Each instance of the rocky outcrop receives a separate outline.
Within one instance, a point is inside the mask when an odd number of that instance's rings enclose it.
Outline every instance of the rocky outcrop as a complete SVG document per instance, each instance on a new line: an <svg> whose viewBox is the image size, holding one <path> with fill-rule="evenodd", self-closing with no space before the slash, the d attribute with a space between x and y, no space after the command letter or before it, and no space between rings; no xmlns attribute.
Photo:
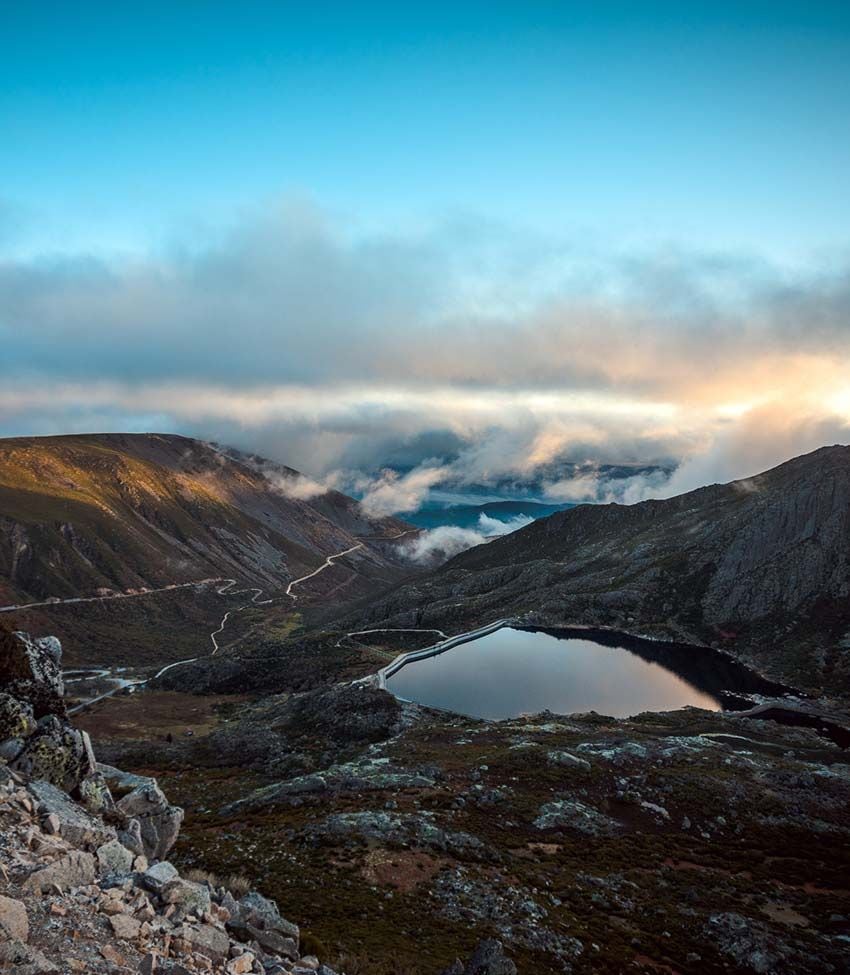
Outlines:
<svg viewBox="0 0 850 975"><path fill-rule="evenodd" d="M0 969L37 975L50 972L105 973L118 970L180 975L190 972L212 972L224 975L291 975L313 973L334 975L331 969L300 953L300 929L281 916L275 904L254 891L237 898L229 890L208 881L196 882L182 877L174 866L166 861L150 865L113 837L90 851L91 846L111 832L102 822L100 836L84 829L56 830L56 811L45 818L39 812L45 793L43 783L21 783L18 775L0 767L0 828L4 841L0 849ZM68 820L73 802L66 794L61 814ZM79 821L88 824L90 815L79 806ZM52 793L48 796L53 807L60 805Z"/></svg>
<svg viewBox="0 0 850 975"><path fill-rule="evenodd" d="M175 842L184 813L168 802L154 779L130 776L108 766L98 767L88 734L74 728L67 719L62 695L61 644L53 637L35 639L24 633L14 633L5 628L0 631L0 753L1 762L32 784L40 815L54 824L54 831L76 845L88 848L106 838L118 836L133 853L153 859L164 857Z"/></svg>
<svg viewBox="0 0 850 975"><path fill-rule="evenodd" d="M177 838L184 811L170 804L155 779L97 764L88 736L69 725L61 703L60 645L53 639L36 640L6 631L0 632L0 664L4 680L0 701L0 755L0 965L0 969L31 975L53 972L104 973L117 970L180 975L190 972L219 972L225 975L335 974L311 956L301 956L299 928L281 916L275 903L253 891L238 898L222 885L185 878L165 857ZM52 711L38 716L49 701L57 702Z"/></svg>
<svg viewBox="0 0 850 975"><path fill-rule="evenodd" d="M478 943L466 966L458 959L448 968L443 971L440 975L516 975L517 969L513 962L505 955L502 943L494 939L484 939Z"/></svg>
<svg viewBox="0 0 850 975"><path fill-rule="evenodd" d="M29 634L18 631L11 634L6 629L0 644L0 683L14 683L18 681L37 683L61 697L65 691L61 667L62 648L58 638L51 636L33 638Z"/></svg>
<svg viewBox="0 0 850 975"><path fill-rule="evenodd" d="M183 810L170 804L154 778L135 775L98 763L98 769L116 800L115 807L117 813L126 817L127 824L122 832L122 841L137 853L142 853L151 859L161 859L167 854L176 840L183 818Z"/></svg>
<svg viewBox="0 0 850 975"><path fill-rule="evenodd" d="M280 720L281 726L286 725L346 744L379 741L386 739L398 728L403 708L394 696L364 683L334 684L334 686L294 697Z"/></svg>
<svg viewBox="0 0 850 975"><path fill-rule="evenodd" d="M29 779L44 780L83 799L91 806L102 808L105 800L88 735L73 728L67 720L62 693L61 644L53 637L34 639L27 634L13 632L3 626L0 630L0 759Z"/></svg>
<svg viewBox="0 0 850 975"><path fill-rule="evenodd" d="M435 785L435 778L439 771L432 768L411 770L394 768L386 758L366 758L355 762L332 766L323 772L299 776L263 787L225 807L222 811L222 815L231 815L284 802L297 803L305 796L326 793L357 793L414 788L425 788Z"/></svg>

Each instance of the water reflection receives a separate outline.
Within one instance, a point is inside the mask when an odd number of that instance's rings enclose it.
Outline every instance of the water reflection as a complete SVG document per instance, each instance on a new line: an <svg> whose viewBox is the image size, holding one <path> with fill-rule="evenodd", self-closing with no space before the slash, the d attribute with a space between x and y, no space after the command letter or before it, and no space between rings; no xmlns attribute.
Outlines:
<svg viewBox="0 0 850 975"><path fill-rule="evenodd" d="M389 680L388 686L396 695L425 704L483 718L500 719L547 709L561 714L591 710L623 718L644 711L674 710L688 705L712 710L746 706L747 702L724 693L777 693L783 689L769 683L723 655L705 648L640 640L602 631L566 630L537 630L506 628L436 656L408 664Z"/></svg>

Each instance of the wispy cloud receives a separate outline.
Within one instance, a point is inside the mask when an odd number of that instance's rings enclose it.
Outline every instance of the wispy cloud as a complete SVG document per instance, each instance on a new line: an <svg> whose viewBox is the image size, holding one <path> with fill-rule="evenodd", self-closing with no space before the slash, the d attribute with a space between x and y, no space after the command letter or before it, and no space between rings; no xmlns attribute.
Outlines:
<svg viewBox="0 0 850 975"><path fill-rule="evenodd" d="M485 543L493 538L515 531L531 523L532 519L526 516L519 516L503 521L488 516L483 513L479 516L478 529L463 528L456 526L444 526L421 532L412 539L403 543L401 549L410 560L422 565L431 565L438 564L469 548Z"/></svg>
<svg viewBox="0 0 850 975"><path fill-rule="evenodd" d="M469 220L397 237L361 234L304 205L285 207L208 241L143 259L104 261L78 255L50 260L0 260L0 429L9 435L99 429L171 429L235 444L303 470L307 479L288 489L306 493L367 473L360 486L373 513L410 510L437 484L487 484L503 478L539 478L550 496L563 500L629 500L745 474L828 440L847 440L850 411L850 280L847 263L838 262L827 272L780 269L752 257L669 252L649 255L606 254ZM612 484L597 473L601 464L653 464L678 467L672 479L639 476Z"/></svg>

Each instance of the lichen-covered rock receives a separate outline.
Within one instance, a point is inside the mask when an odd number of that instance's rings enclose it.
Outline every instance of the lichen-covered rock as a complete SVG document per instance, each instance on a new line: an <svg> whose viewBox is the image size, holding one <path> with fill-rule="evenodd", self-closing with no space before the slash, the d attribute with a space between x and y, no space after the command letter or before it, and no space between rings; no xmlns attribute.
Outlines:
<svg viewBox="0 0 850 975"><path fill-rule="evenodd" d="M32 673L29 658L26 652L26 648L20 638L4 624L0 622L0 684L9 685L19 681L24 681L32 679Z"/></svg>
<svg viewBox="0 0 850 975"><path fill-rule="evenodd" d="M64 695L64 683L61 665L62 648L60 642L55 636L33 637L23 631L16 631L15 635L23 645L26 659L26 666L29 672L27 678L49 687L59 696Z"/></svg>
<svg viewBox="0 0 850 975"><path fill-rule="evenodd" d="M26 778L45 780L73 793L85 778L95 772L95 762L88 736L74 729L68 724L62 695L61 646L55 638L32 638L24 633L14 633L3 627L0 631L0 704L0 758Z"/></svg>
<svg viewBox="0 0 850 975"><path fill-rule="evenodd" d="M93 814L102 815L114 809L114 801L104 776L96 771L82 779L77 788L77 793L81 803Z"/></svg>
<svg viewBox="0 0 850 975"><path fill-rule="evenodd" d="M3 625L0 635L0 685L13 685L29 682L46 687L60 698L65 693L61 665L62 650L60 642L55 636L33 637L27 633L19 631L13 632Z"/></svg>
<svg viewBox="0 0 850 975"><path fill-rule="evenodd" d="M28 778L46 780L59 786L66 791L74 791L86 772L86 757L82 736L72 728L61 726L54 716L40 722L36 733L29 738L22 753L10 764Z"/></svg>
<svg viewBox="0 0 850 975"><path fill-rule="evenodd" d="M116 875L120 876L130 873L133 863L134 857L133 853L122 845L117 839L113 839L97 848L96 854L100 871L104 876Z"/></svg>
<svg viewBox="0 0 850 975"><path fill-rule="evenodd" d="M540 830L560 828L572 829L590 836L606 835L616 832L619 826L616 822L594 808L577 800L569 800L563 799L546 803L541 806L533 825Z"/></svg>
<svg viewBox="0 0 850 975"><path fill-rule="evenodd" d="M0 741L8 739L25 739L35 731L36 727L32 706L27 702L19 700L8 693L0 693Z"/></svg>

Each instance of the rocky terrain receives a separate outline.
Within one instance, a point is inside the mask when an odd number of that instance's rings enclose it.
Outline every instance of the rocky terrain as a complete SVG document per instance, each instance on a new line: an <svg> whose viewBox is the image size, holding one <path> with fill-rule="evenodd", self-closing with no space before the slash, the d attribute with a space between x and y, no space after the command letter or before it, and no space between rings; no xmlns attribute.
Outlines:
<svg viewBox="0 0 850 975"><path fill-rule="evenodd" d="M756 478L646 505L578 507L459 556L443 569L394 588L334 620L335 597L303 615L263 613L234 646L169 671L127 697L112 697L67 720L60 641L0 630L0 963L15 971L337 973L352 975L514 975L518 972L617 975L625 971L690 975L844 973L850 950L850 764L842 739L776 723L777 709L741 714L686 709L619 719L601 714L529 715L503 721L480 721L399 701L369 677L401 651L428 645L435 633L348 632L389 625L456 632L513 613L527 622L609 627L721 646L765 674L826 697L834 715L846 714L844 633L849 453L832 447Z"/></svg>
<svg viewBox="0 0 850 975"><path fill-rule="evenodd" d="M750 479L706 487L675 498L632 505L582 505L538 521L514 533L461 553L432 574L403 585L342 620L342 628L389 627L433 627L456 633L510 615L539 626L590 625L723 648L770 677L818 694L850 696L850 447L824 447Z"/></svg>
<svg viewBox="0 0 850 975"><path fill-rule="evenodd" d="M242 875L220 882L210 874L195 881L182 875L166 858L179 833L184 810L170 804L155 779L127 773L96 762L88 735L73 728L64 717L58 643L54 640L37 641L0 629L0 803L0 968L24 975L66 972L169 972L178 975L189 972L331 974L331 970L302 948L298 927L280 916L276 905L252 890Z"/></svg>
<svg viewBox="0 0 850 975"><path fill-rule="evenodd" d="M404 704L366 683L358 682L220 706L218 724L207 733L167 741L118 736L101 745L106 756L158 777L186 809L186 822L171 857L183 869L248 872L287 915L300 917L319 958L344 959L345 970L389 975L451 971L455 956L470 958L482 936L500 940L518 972L536 972L820 973L845 971L850 944L850 768L846 752L813 732L728 714L691 709L619 720L601 715L539 715L501 722L477 721Z"/></svg>

